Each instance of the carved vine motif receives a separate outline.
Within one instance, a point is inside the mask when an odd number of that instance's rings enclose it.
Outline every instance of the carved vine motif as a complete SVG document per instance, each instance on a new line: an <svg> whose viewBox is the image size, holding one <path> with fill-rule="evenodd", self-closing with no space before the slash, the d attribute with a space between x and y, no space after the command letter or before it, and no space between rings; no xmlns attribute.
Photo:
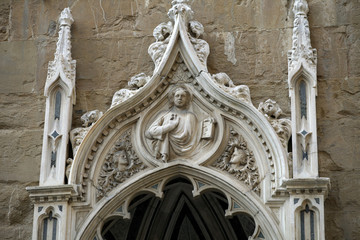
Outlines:
<svg viewBox="0 0 360 240"><path fill-rule="evenodd" d="M176 60L177 64L174 64L173 68L172 69L173 71L168 74L169 82L172 84L177 84L182 83L180 84L187 83L191 83L193 80L192 75L189 71L187 67L180 56L178 56Z"/></svg>
<svg viewBox="0 0 360 240"><path fill-rule="evenodd" d="M258 109L267 119L270 123L279 137L283 147L287 149L289 138L290 140L291 134L291 121L288 119L283 118L279 118L282 113L282 111L279 105L274 101L270 99L260 103Z"/></svg>
<svg viewBox="0 0 360 240"><path fill-rule="evenodd" d="M146 168L146 166L138 157L136 153L133 149L131 141L131 129L123 134L116 142L109 152L105 157L105 161L102 167L98 178L97 197L99 199L103 197L107 193L124 181L132 176L136 173Z"/></svg>
<svg viewBox="0 0 360 240"><path fill-rule="evenodd" d="M230 137L228 143L224 152L219 158L213 165L214 166L233 175L241 181L242 181L253 189L256 193L260 194L259 183L259 175L258 168L256 165L255 159L253 155L253 152L248 149L247 144L243 138L235 131L231 129L230 132Z"/></svg>

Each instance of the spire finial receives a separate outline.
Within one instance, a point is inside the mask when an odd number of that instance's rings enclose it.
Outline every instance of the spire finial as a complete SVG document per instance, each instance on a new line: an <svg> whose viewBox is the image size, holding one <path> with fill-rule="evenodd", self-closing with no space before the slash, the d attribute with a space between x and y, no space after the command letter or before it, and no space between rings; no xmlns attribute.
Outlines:
<svg viewBox="0 0 360 240"><path fill-rule="evenodd" d="M172 2L172 6L168 13L169 18L174 21L175 21L177 15L182 15L187 24L191 19L192 21L194 13L192 10L189 4L190 0L173 0Z"/></svg>
<svg viewBox="0 0 360 240"><path fill-rule="evenodd" d="M301 14L302 15L307 15L309 11L308 4L306 0L295 0L294 7L293 6L293 11L295 15Z"/></svg>
<svg viewBox="0 0 360 240"><path fill-rule="evenodd" d="M61 13L59 19L60 26L64 25L71 26L71 25L74 21L72 16L70 8L65 8Z"/></svg>

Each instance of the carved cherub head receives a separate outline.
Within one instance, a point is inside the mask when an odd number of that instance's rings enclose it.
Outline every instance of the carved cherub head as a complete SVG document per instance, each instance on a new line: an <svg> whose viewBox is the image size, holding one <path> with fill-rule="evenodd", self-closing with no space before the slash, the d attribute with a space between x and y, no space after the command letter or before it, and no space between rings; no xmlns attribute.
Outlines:
<svg viewBox="0 0 360 240"><path fill-rule="evenodd" d="M130 78L132 79L128 82L128 85L132 88L137 88L137 89L142 87L149 81L149 77L144 74L146 73L141 73L136 75Z"/></svg>
<svg viewBox="0 0 360 240"><path fill-rule="evenodd" d="M104 114L101 111L97 110L87 111L83 116L82 114L81 120L83 124L81 125L84 127L88 127L90 126L98 120Z"/></svg>
<svg viewBox="0 0 360 240"><path fill-rule="evenodd" d="M173 88L170 92L168 96L171 108L173 106L175 106L180 109L187 108L192 98L192 96L188 89L184 86L180 85Z"/></svg>
<svg viewBox="0 0 360 240"><path fill-rule="evenodd" d="M264 114L266 116L270 118L274 118L277 119L282 113L282 111L279 105L274 101L270 99L269 99L264 102L261 102L259 105L258 110Z"/></svg>

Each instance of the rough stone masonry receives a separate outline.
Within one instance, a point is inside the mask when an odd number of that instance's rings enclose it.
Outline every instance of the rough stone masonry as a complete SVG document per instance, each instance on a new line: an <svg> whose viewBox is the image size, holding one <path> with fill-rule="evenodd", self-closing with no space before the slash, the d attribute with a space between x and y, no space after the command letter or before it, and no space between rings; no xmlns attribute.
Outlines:
<svg viewBox="0 0 360 240"><path fill-rule="evenodd" d="M53 59L57 36L57 20L62 9L70 7L75 20L72 30L72 57L77 60L77 103L74 107L73 127L81 126L80 116L88 110L97 109L104 111L108 109L115 91L125 87L130 77L141 71L151 75L153 68L152 60L147 53L147 47L153 42L152 31L156 25L166 20L166 13L170 5L169 0L128 0L124 1L80 0L59 1L55 0L1 0L0 5L0 147L1 151L0 166L0 239L30 239L32 226L32 208L25 186L38 185L45 104L43 93L47 71L47 63ZM332 188L325 203L326 239L356 239L360 233L360 190L358 186L360 179L360 3L356 0L308 0L310 10L309 17L312 45L318 52L318 86L317 111L320 176L331 178ZM291 37L293 20L292 5L294 0L194 0L191 7L197 12L197 18L205 27L205 39L211 47L208 65L210 73L226 72L235 83L249 85L254 106L265 100L263 96L277 101L286 114L290 115L290 103L287 86L287 52L291 47Z"/></svg>

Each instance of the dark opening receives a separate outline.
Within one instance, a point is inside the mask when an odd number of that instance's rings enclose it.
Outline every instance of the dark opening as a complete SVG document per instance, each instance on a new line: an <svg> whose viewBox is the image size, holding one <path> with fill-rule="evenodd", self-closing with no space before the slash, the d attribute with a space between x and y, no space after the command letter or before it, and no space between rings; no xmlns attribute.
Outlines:
<svg viewBox="0 0 360 240"><path fill-rule="evenodd" d="M231 240L236 239L242 239L246 240L254 233L255 227L255 223L252 217L243 213L234 215L232 218L226 218L224 215L228 205L227 198L222 193L214 191L208 191L195 198L192 195L193 186L186 178L177 178L168 182L164 189L164 197L160 199L150 194L143 194L135 197L131 202L129 206L129 211L131 215L131 219L114 218L105 223L102 229L102 235L105 240L129 240L144 239L151 240L155 239L182 240L205 240L212 239L216 240L227 239Z"/></svg>

